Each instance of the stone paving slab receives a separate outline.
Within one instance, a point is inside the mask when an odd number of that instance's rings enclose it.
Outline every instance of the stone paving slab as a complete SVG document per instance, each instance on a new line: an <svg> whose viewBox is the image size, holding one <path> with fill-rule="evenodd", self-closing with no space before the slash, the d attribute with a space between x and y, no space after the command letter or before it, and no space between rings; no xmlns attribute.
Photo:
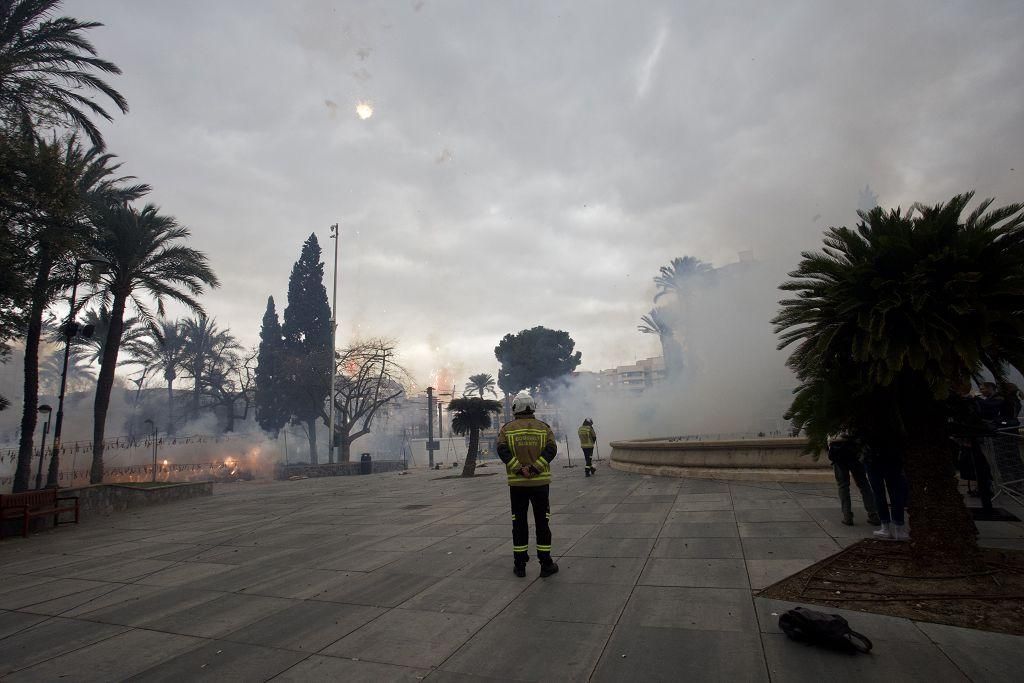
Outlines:
<svg viewBox="0 0 1024 683"><path fill-rule="evenodd" d="M816 562L838 552L841 548L837 542L831 538L824 539L808 538L778 538L746 537L742 539L743 556L748 560L769 560L807 558L813 558Z"/></svg>
<svg viewBox="0 0 1024 683"><path fill-rule="evenodd" d="M403 609L416 609L447 613L476 615L490 618L498 614L528 587L527 583L507 574L509 580L479 578L453 577L442 580L399 605Z"/></svg>
<svg viewBox="0 0 1024 683"><path fill-rule="evenodd" d="M430 668L439 666L457 649L488 622L488 618L472 615L405 609L389 611L348 635L322 650L322 654L400 665L415 668Z"/></svg>
<svg viewBox="0 0 1024 683"><path fill-rule="evenodd" d="M543 621L575 622L614 625L632 591L632 586L603 584L558 582L549 578L536 581L503 612L508 616Z"/></svg>
<svg viewBox="0 0 1024 683"><path fill-rule="evenodd" d="M1011 680L1023 668L1024 639L855 612L847 614L852 624L877 642L871 658L840 658L792 643L778 632L776 615L790 605L754 597L752 591L871 533L871 526L843 527L833 486L661 479L602 469L590 480L577 471L557 472L552 488L554 552L562 571L540 580L535 556L523 580L512 575L507 487L499 477L445 481L434 473L219 485L213 498L126 513L3 543L4 577L0 584L0 659L12 680L371 680L493 681L498 680L874 680ZM1024 546L1024 523L982 524L984 545Z"/></svg>
<svg viewBox="0 0 1024 683"><path fill-rule="evenodd" d="M749 591L742 589L671 587L656 586L636 586L619 621L620 624L648 627L701 630L748 632L757 632L758 624Z"/></svg>
<svg viewBox="0 0 1024 683"><path fill-rule="evenodd" d="M125 627L90 623L71 619L58 619L49 620L36 624L0 641L0 676L19 670L106 639L128 631Z"/></svg>
<svg viewBox="0 0 1024 683"><path fill-rule="evenodd" d="M697 681L748 682L768 680L758 634L702 630L687 630L667 628L654 628L630 625L618 625L591 680L598 681Z"/></svg>
<svg viewBox="0 0 1024 683"><path fill-rule="evenodd" d="M313 655L279 675L271 679L276 682L305 683L312 681L343 681L347 683L378 683L382 681L420 681L430 673L430 669L415 669L366 661Z"/></svg>
<svg viewBox="0 0 1024 683"><path fill-rule="evenodd" d="M224 640L306 652L318 652L385 613L386 609L357 605L343 605L310 601L303 601L223 636Z"/></svg>
<svg viewBox="0 0 1024 683"><path fill-rule="evenodd" d="M816 560L812 558L805 558L801 559L758 559L746 560L746 567L751 589L756 590L763 589L814 564Z"/></svg>
<svg viewBox="0 0 1024 683"><path fill-rule="evenodd" d="M275 612L282 611L296 602L281 598L258 596L244 596L233 594L227 594L170 613L155 619L146 619L142 625L153 630L209 638L214 638L225 635Z"/></svg>
<svg viewBox="0 0 1024 683"><path fill-rule="evenodd" d="M121 680L171 660L179 654L199 646L203 641L197 638L144 630L128 630L80 649L69 648L66 653L7 675L4 681L51 681L61 679L86 683L104 683L114 680ZM102 628L91 624L94 629Z"/></svg>
<svg viewBox="0 0 1024 683"><path fill-rule="evenodd" d="M737 559L685 559L651 558L638 581L640 585L726 588L750 588L744 561Z"/></svg>
<svg viewBox="0 0 1024 683"><path fill-rule="evenodd" d="M536 681L573 681L586 680L595 667L612 629L608 625L560 622L540 622L535 619L505 616L499 616L490 622L463 647L441 665L445 671L477 675L503 680Z"/></svg>
<svg viewBox="0 0 1024 683"><path fill-rule="evenodd" d="M30 613L0 610L0 639L6 638L46 619L45 615L30 614Z"/></svg>
<svg viewBox="0 0 1024 683"><path fill-rule="evenodd" d="M245 681L264 680L288 669L308 656L301 653L230 642L213 641L163 662L128 679L133 682L164 683L215 681L219 683L225 681Z"/></svg>
<svg viewBox="0 0 1024 683"><path fill-rule="evenodd" d="M811 647L792 641L784 635L765 634L764 649L770 673L773 679L803 683L819 683L826 680L832 683L862 683L866 681L889 681L935 683L940 681L944 683L969 680L935 645L873 639L874 647L870 655L858 656Z"/></svg>
<svg viewBox="0 0 1024 683"><path fill-rule="evenodd" d="M663 537L658 539L656 544L651 553L651 558L679 558L740 559L744 557L741 543L739 538L709 538Z"/></svg>
<svg viewBox="0 0 1024 683"><path fill-rule="evenodd" d="M973 680L995 683L1009 683L1021 680L1024 675L1024 651L1020 637L1002 634L996 634L939 624L917 623L916 626L951 659L964 674Z"/></svg>
<svg viewBox="0 0 1024 683"><path fill-rule="evenodd" d="M571 546L565 555L604 558L645 558L649 556L655 543L655 539L649 538L605 538L588 535Z"/></svg>

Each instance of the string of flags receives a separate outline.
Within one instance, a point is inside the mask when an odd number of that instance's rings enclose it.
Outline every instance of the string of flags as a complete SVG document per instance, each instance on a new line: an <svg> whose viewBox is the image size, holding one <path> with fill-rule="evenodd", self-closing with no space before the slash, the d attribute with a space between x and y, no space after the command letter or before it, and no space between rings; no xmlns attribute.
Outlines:
<svg viewBox="0 0 1024 683"><path fill-rule="evenodd" d="M156 441L159 446L170 445L216 443L240 439L250 439L252 435L238 434L194 434L181 436L166 436L158 437ZM103 442L103 451L131 450L144 447L151 447L153 443L152 437L140 437L118 436ZM60 449L60 455L68 454L92 453L94 446L94 441L82 441L63 442ZM0 450L0 462L15 462L18 454L18 447L11 447Z"/></svg>
<svg viewBox="0 0 1024 683"><path fill-rule="evenodd" d="M201 463L157 464L157 473L187 472L192 473L213 472L225 467L223 462ZM153 471L153 465L140 465L130 466L104 467L104 479L123 477L130 477L134 475L151 475ZM72 482L81 479L88 479L91 470L63 471L59 472L58 479L63 482ZM0 486L7 486L13 484L13 476L0 477Z"/></svg>

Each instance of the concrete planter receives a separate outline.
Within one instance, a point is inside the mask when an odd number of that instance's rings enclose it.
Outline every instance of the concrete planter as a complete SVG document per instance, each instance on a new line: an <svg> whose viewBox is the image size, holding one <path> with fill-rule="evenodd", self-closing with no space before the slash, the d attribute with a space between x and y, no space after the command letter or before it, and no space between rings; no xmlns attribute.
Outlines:
<svg viewBox="0 0 1024 683"><path fill-rule="evenodd" d="M286 480L294 476L311 478L341 476L351 476L361 474L362 462L354 462L312 465L306 464L294 464L284 465L280 464L275 467L275 479ZM407 469L405 461L387 460L372 462L371 474L402 471Z"/></svg>
<svg viewBox="0 0 1024 683"><path fill-rule="evenodd" d="M619 470L653 475L716 479L803 482L825 482L833 480L831 466L826 458L817 458L803 452L808 442L801 438L765 438L711 441L657 439L644 439L612 442L611 466Z"/></svg>

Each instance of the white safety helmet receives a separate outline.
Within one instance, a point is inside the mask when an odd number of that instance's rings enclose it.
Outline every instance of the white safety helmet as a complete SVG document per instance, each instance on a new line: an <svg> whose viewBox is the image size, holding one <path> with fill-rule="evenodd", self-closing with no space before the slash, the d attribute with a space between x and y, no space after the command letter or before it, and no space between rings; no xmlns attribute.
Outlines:
<svg viewBox="0 0 1024 683"><path fill-rule="evenodd" d="M528 393L524 391L516 395L512 402L512 412L516 415L529 412L530 413L535 412L536 407L536 403L533 397Z"/></svg>

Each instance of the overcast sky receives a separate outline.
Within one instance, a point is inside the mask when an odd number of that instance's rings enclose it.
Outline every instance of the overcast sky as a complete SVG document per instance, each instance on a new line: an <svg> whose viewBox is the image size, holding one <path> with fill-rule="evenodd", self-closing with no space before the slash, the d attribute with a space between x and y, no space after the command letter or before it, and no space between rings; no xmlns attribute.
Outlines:
<svg viewBox="0 0 1024 683"><path fill-rule="evenodd" d="M126 169L156 188L150 198L193 230L193 245L207 252L224 286L203 298L209 312L247 344L255 344L267 295L283 310L289 270L311 231L321 239L330 275L328 225L342 223L339 287L340 345L360 334L394 336L417 381L463 381L468 373L497 371L492 348L505 333L540 324L570 331L588 369L600 369L658 353L657 339L636 332L637 319L650 308L653 274L674 256L694 255L722 266L748 248L779 274L817 241L826 225L853 222L858 191L869 182L884 206L939 201L968 188L1006 203L1024 199L1024 2L909 2L436 2L69 0L64 13L106 24L91 35L101 53L125 71L111 82L128 98L132 112L103 127L109 148L123 159ZM361 121L354 109L360 100L372 103L373 117Z"/></svg>

